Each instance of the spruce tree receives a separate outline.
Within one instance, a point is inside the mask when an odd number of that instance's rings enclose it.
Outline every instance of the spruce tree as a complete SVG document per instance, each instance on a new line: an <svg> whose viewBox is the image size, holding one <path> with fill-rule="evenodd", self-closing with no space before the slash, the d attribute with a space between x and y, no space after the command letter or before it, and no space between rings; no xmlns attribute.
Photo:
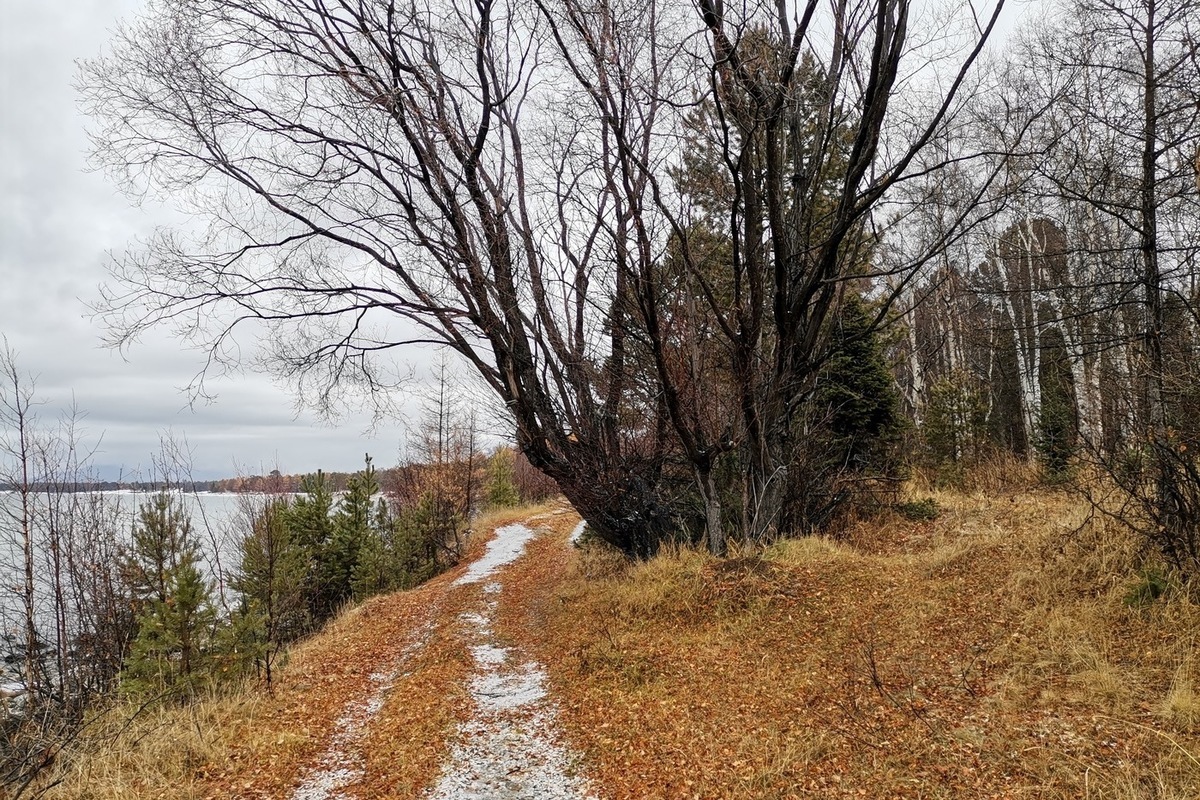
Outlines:
<svg viewBox="0 0 1200 800"><path fill-rule="evenodd" d="M404 539L400 534L399 521L392 513L385 499L379 498L376 502L371 525L362 542L351 580L354 599L361 600L378 593L407 588L413 584L408 571L408 558Z"/></svg>
<svg viewBox="0 0 1200 800"><path fill-rule="evenodd" d="M830 350L820 371L815 390L793 423L792 436L794 445L789 464L782 530L811 531L825 527L847 508L867 502L877 502L880 498L871 496L873 479L890 476L897 466L893 448L899 426L898 393L884 354L873 311L858 294L847 288L829 332Z"/></svg>
<svg viewBox="0 0 1200 800"><path fill-rule="evenodd" d="M898 396L894 378L885 358L871 311L864 300L853 292L847 292L837 317L833 351L821 374L820 395L829 410L828 427L840 445L839 458L855 470L883 468L887 466L886 446L899 425Z"/></svg>

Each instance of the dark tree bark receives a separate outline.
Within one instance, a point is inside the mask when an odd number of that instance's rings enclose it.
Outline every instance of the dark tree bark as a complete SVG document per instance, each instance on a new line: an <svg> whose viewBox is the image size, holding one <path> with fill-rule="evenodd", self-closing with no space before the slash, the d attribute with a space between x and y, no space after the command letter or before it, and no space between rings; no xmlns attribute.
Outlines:
<svg viewBox="0 0 1200 800"><path fill-rule="evenodd" d="M646 556L677 526L669 465L682 457L704 500L710 546L724 548L712 469L736 447L745 465L745 528L760 539L776 526L790 453L791 419L819 369L827 319L845 281L862 279L864 232L889 191L906 179L937 169L916 160L942 127L995 16L977 36L938 102L901 125L889 104L907 60L908 0L833 4L831 50L813 32L817 5L753 4L736 20L722 4L703 0L697 9L628 0L594 6L568 1L446 0L411 3L283 0L165 2L118 35L109 56L84 64L84 102L95 119L96 158L130 189L181 196L209 222L194 236L163 231L147 248L119 261L102 310L119 345L162 325L207 349L212 370L238 362L237 331L255 324L265 332L263 362L316 407L333 407L346 387L386 398L388 350L425 341L450 347L469 363L512 416L519 448L559 486L599 536L631 555ZM690 200L671 179L686 145L679 136L685 117L702 102L716 109L720 158L733 194L720 213L734 251L722 281L733 288L730 304L705 275L688 237ZM741 419L717 422L682 354L698 326L685 324L662 266L671 240L702 300L694 321L712 328L731 368ZM769 26L764 56L750 54L748 33ZM880 140L889 124L897 128L889 158L880 159ZM795 86L799 74L820 76L816 88Z"/></svg>
<svg viewBox="0 0 1200 800"><path fill-rule="evenodd" d="M713 146L728 195L717 224L731 243L732 303L712 289L701 293L727 341L741 408L740 444L743 468L743 533L752 541L778 535L791 494L805 494L811 487L793 485L788 472L809 438L799 424L799 411L812 397L833 342L831 321L848 288L868 286L878 290L877 316L864 335L871 335L912 278L933 255L970 226L972 211L958 210L941 235L899 262L877 258L875 248L884 238L884 208L904 224L897 198L905 183L941 173L951 164L980 157L969 153L939 158L935 152L969 73L1003 6L999 2L975 37L966 37L962 57L937 101L914 118L893 109L899 75L923 57L909 41L910 4L901 0L835 3L823 17L815 0L789 13L781 2L773 14L734 10L719 1L701 0L699 6L710 43L708 100L713 108ZM974 200L978 200L996 171L985 163ZM811 31L824 25L833 33L826 45ZM695 266L701 259L688 249L685 229L684 261Z"/></svg>

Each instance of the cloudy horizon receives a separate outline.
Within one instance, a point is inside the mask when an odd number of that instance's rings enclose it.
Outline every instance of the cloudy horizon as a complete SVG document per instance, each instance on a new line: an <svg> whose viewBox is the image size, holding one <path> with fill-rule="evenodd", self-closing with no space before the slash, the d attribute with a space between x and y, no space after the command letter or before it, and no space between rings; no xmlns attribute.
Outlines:
<svg viewBox="0 0 1200 800"><path fill-rule="evenodd" d="M159 331L119 353L103 344L104 328L89 316L89 305L97 300L110 255L147 238L158 224L180 224L180 215L150 200L139 208L100 173L88 170L86 120L76 105L76 61L98 56L119 20L130 18L145 5L144 0L78 0L68 11L52 4L6 4L0 15L0 223L0 335L6 338L21 371L35 377L42 419L48 422L74 405L83 413L84 448L96 448L91 464L104 477L148 473L164 436L188 443L193 476L204 479L277 468L286 473L358 469L367 451L382 466L402 458L407 421L419 414L421 387L430 381L431 352L414 352L412 391L392 399L397 409L373 426L370 409L353 409L328 425L310 410L297 411L293 393L253 370L210 380L205 387L216 399L195 402L186 389L203 366L203 355Z"/></svg>

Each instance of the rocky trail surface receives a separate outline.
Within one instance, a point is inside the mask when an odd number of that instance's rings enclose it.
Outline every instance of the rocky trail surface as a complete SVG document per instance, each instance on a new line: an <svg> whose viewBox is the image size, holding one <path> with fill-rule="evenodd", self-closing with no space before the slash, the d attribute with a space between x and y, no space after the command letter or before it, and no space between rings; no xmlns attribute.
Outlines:
<svg viewBox="0 0 1200 800"><path fill-rule="evenodd" d="M406 618L405 630L382 653L375 653L366 677L345 700L324 741L324 747L308 757L293 779L290 800L363 800L379 796L415 796L439 800L593 800L594 795L579 770L578 760L563 741L544 668L517 646L501 640L492 625L504 596L505 567L522 558L527 543L550 532L544 523L561 519L570 512L557 510L496 528L483 553L456 576L427 587L423 606ZM421 680L419 661L438 636L455 641L466 667L459 676L454 726L438 744L441 765L433 781L388 780L386 745L387 739L376 728L395 727L395 716L405 717L404 683Z"/></svg>

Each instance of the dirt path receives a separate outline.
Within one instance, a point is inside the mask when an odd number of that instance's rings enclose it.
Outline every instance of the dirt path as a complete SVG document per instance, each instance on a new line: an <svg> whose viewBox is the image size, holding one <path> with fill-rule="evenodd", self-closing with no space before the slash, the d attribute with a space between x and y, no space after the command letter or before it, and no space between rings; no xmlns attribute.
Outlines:
<svg viewBox="0 0 1200 800"><path fill-rule="evenodd" d="M329 745L320 758L317 765L291 795L291 800L330 800L349 797L342 791L358 781L364 776L364 759L360 744L371 723L378 715L388 694L412 657L424 647L433 631L437 608L432 608L429 618L418 627L407 644L402 647L391 662L369 676L369 690L365 697L351 701L337 721Z"/></svg>
<svg viewBox="0 0 1200 800"><path fill-rule="evenodd" d="M555 708L546 691L547 677L541 665L524 657L513 648L500 646L491 627L503 588L497 568L518 558L535 532L525 525L517 524L498 529L484 556L471 567L457 585L485 582L477 608L461 617L469 632L475 667L470 689L476 708L472 717L459 727L450 759L430 796L436 800L470 800L488 798L499 800L560 800L592 798L584 780L576 774L575 760L563 745L557 725Z"/></svg>
<svg viewBox="0 0 1200 800"><path fill-rule="evenodd" d="M345 706L335 725L327 747L291 794L291 800L353 800L361 795L355 790L366 769L362 745L393 687L439 626L454 625L465 639L474 660L468 688L473 707L451 736L452 743L435 785L423 794L434 800L590 800L594 797L577 770L577 760L563 744L554 703L547 693L547 679L543 667L520 652L499 642L492 625L503 591L503 567L521 558L526 544L540 533L534 526L540 517L531 518L524 523L497 528L483 555L429 604L429 614L395 650L389 661L371 674L365 689ZM467 593L466 609L454 618L443 609L452 593Z"/></svg>

